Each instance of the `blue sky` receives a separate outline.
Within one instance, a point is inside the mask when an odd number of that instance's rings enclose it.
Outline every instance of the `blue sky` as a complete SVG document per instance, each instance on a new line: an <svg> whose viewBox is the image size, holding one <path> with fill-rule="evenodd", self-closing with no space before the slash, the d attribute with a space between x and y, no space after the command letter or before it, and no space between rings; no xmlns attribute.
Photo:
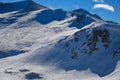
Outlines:
<svg viewBox="0 0 120 80"><path fill-rule="evenodd" d="M120 24L120 0L65 0L67 1L63 0L33 0L41 4L51 8L61 8L65 10L72 10L76 9L81 8L85 9L92 13L94 13L98 15L104 19L107 20L111 20L117 22L119 22ZM1 2L5 2L18 1L22 1L20 0L0 0Z"/></svg>

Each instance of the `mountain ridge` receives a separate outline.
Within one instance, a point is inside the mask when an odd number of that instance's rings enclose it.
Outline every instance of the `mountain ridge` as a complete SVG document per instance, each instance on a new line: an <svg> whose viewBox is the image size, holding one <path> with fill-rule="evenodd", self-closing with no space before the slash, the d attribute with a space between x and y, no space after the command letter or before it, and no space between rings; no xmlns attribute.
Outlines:
<svg viewBox="0 0 120 80"><path fill-rule="evenodd" d="M5 13L13 11L17 11L22 10L27 12L32 11L39 10L44 8L48 8L37 3L32 0L23 0L25 1L14 2L6 3L2 3L1 1L0 6L0 13ZM17 6L17 7L16 8L16 6Z"/></svg>

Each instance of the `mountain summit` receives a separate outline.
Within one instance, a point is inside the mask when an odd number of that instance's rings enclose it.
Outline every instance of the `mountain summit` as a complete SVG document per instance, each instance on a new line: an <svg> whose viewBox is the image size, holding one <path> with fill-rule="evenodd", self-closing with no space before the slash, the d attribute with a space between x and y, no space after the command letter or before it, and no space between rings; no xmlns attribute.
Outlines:
<svg viewBox="0 0 120 80"><path fill-rule="evenodd" d="M26 0L24 1L17 2L7 3L0 3L0 13L3 13L15 11L22 10L27 12L32 11L43 9L48 7L43 6L39 4L38 4L32 0Z"/></svg>
<svg viewBox="0 0 120 80"><path fill-rule="evenodd" d="M26 12L33 11L43 9L48 7L43 6L38 4L32 0L27 0L27 4L26 7L22 10L24 11L28 11Z"/></svg>

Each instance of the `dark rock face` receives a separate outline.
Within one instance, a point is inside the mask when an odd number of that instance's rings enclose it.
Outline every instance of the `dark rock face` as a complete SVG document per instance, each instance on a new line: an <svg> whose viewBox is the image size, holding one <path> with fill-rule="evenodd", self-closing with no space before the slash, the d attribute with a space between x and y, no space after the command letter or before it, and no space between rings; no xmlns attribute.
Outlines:
<svg viewBox="0 0 120 80"><path fill-rule="evenodd" d="M87 16L84 14L77 14L76 17L77 15L76 20L77 23L85 24L84 21L81 20L85 20L83 19Z"/></svg>
<svg viewBox="0 0 120 80"><path fill-rule="evenodd" d="M74 35L74 38L66 42L66 44L65 44L67 48L71 50L72 57L70 58L74 59L77 59L79 53L83 53L91 55L93 54L101 48L97 46L100 46L96 44L98 43L102 45L102 48L106 48L105 49L109 48L109 47L111 43L110 34L108 30L106 29L99 29L93 28L90 32L90 34L88 34L88 33L83 36L86 36L84 41L82 43L81 40L83 40L79 38L81 38L81 34L80 36L79 32ZM73 44L75 44L74 48L73 46L72 43ZM84 32L85 31L81 31L80 33Z"/></svg>
<svg viewBox="0 0 120 80"><path fill-rule="evenodd" d="M88 36L87 40L88 38L88 42L86 42L86 43L90 50L89 53L91 56L94 52L95 51L99 49L98 47L97 49L97 45L96 45L98 41L102 42L103 46L103 47L107 49L111 43L110 36L109 32L105 29L101 30L98 30L94 28L92 31L92 35L88 35L87 38Z"/></svg>
<svg viewBox="0 0 120 80"><path fill-rule="evenodd" d="M34 72L30 72L32 73L29 73L25 75L25 79L42 79L42 76L41 78L40 74Z"/></svg>
<svg viewBox="0 0 120 80"><path fill-rule="evenodd" d="M118 49L114 52L113 57L119 56L120 54L120 48Z"/></svg>
<svg viewBox="0 0 120 80"><path fill-rule="evenodd" d="M78 28L81 28L92 23L93 22L94 22L99 19L99 20L103 20L98 18L97 17L90 14L79 12L74 12L76 13L72 12L71 15L72 16L76 16L76 18L71 22L70 27L74 26Z"/></svg>
<svg viewBox="0 0 120 80"><path fill-rule="evenodd" d="M21 69L18 71L23 72L29 72L31 70L27 69Z"/></svg>

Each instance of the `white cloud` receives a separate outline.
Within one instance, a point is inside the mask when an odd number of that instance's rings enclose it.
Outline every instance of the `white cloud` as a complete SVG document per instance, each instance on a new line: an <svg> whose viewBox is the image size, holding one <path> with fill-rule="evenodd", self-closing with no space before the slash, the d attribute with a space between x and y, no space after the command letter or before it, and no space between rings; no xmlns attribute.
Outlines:
<svg viewBox="0 0 120 80"><path fill-rule="evenodd" d="M79 9L79 5L75 4L74 6L73 4L74 9Z"/></svg>
<svg viewBox="0 0 120 80"><path fill-rule="evenodd" d="M93 0L93 2L104 2L104 0Z"/></svg>
<svg viewBox="0 0 120 80"><path fill-rule="evenodd" d="M114 10L113 6L111 6L107 4L95 4L93 8L94 9L100 8L108 10L114 12Z"/></svg>

